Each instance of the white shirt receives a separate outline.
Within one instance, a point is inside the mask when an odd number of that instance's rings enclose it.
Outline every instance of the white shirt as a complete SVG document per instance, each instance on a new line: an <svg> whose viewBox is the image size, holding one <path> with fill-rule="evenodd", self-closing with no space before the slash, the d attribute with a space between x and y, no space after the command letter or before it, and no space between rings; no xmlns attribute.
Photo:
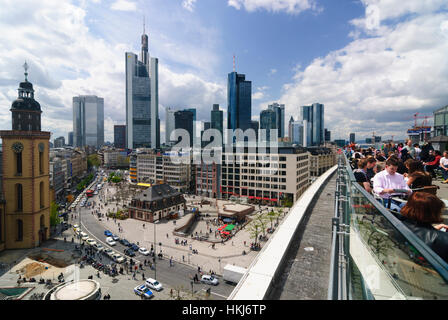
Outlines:
<svg viewBox="0 0 448 320"><path fill-rule="evenodd" d="M411 190L404 179L403 175L396 173L392 175L389 174L386 169L376 174L373 178L373 191L381 197L386 199L391 197L391 194L388 193L380 194L384 189L402 189Z"/></svg>
<svg viewBox="0 0 448 320"><path fill-rule="evenodd" d="M440 160L440 164L447 168L448 168L448 158L442 157Z"/></svg>

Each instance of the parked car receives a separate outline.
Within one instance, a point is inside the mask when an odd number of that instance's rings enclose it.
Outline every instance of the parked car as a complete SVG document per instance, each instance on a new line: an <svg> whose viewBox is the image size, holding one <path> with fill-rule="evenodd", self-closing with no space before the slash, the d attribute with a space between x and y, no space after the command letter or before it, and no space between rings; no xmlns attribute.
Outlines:
<svg viewBox="0 0 448 320"><path fill-rule="evenodd" d="M139 247L135 244L133 243L129 246L132 250L137 251L139 250Z"/></svg>
<svg viewBox="0 0 448 320"><path fill-rule="evenodd" d="M219 282L217 278L211 275L203 275L201 278L201 282L204 283L211 285L215 285L215 286L219 284Z"/></svg>
<svg viewBox="0 0 448 320"><path fill-rule="evenodd" d="M135 255L135 252L130 248L128 248L124 250L125 255L132 257L136 256Z"/></svg>
<svg viewBox="0 0 448 320"><path fill-rule="evenodd" d="M113 257L111 256L115 253L114 252L112 249L108 248L107 248L103 250L102 253L107 256L109 257Z"/></svg>
<svg viewBox="0 0 448 320"><path fill-rule="evenodd" d="M76 229L79 229L79 225L78 224L74 224L76 225L73 225L73 231L76 231Z"/></svg>
<svg viewBox="0 0 448 320"><path fill-rule="evenodd" d="M113 234L112 236L111 236L114 241L118 241L121 239L119 237Z"/></svg>
<svg viewBox="0 0 448 320"><path fill-rule="evenodd" d="M120 242L122 244L129 247L131 244L125 239L121 239Z"/></svg>
<svg viewBox="0 0 448 320"><path fill-rule="evenodd" d="M142 296L146 299L148 299L154 296L151 290L144 284L143 284L134 288L134 293L140 296Z"/></svg>
<svg viewBox="0 0 448 320"><path fill-rule="evenodd" d="M86 233L82 232L80 232L79 236L80 234L80 236L83 241L86 241L89 237Z"/></svg>
<svg viewBox="0 0 448 320"><path fill-rule="evenodd" d="M97 243L93 244L92 246L96 251L101 252L103 249L104 251L104 248L101 244Z"/></svg>
<svg viewBox="0 0 448 320"><path fill-rule="evenodd" d="M116 244L116 242L111 238L113 237L107 237L106 240L107 244L111 246L117 245Z"/></svg>
<svg viewBox="0 0 448 320"><path fill-rule="evenodd" d="M124 263L126 261L124 257L117 253L115 253L112 255L112 259L117 263Z"/></svg>
<svg viewBox="0 0 448 320"><path fill-rule="evenodd" d="M148 288L153 289L157 291L161 291L163 288L162 284L156 280L151 278L147 278L145 282L145 284Z"/></svg>
<svg viewBox="0 0 448 320"><path fill-rule="evenodd" d="M109 230L105 230L104 233L104 235L108 236L106 237L111 237L112 235L112 234Z"/></svg>
<svg viewBox="0 0 448 320"><path fill-rule="evenodd" d="M150 252L145 248L144 247L140 247L138 251L140 253L146 256L149 255Z"/></svg>
<svg viewBox="0 0 448 320"><path fill-rule="evenodd" d="M96 242L96 241L92 239L89 238L84 241L89 245L92 246L97 243Z"/></svg>

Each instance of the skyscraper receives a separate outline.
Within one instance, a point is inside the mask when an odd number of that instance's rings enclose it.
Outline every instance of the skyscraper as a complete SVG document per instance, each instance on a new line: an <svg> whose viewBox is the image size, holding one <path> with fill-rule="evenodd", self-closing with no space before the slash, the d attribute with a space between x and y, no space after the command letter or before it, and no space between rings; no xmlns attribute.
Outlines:
<svg viewBox="0 0 448 320"><path fill-rule="evenodd" d="M292 124L294 123L294 119L291 115L291 117L288 123L288 136L289 136L291 143L293 140L293 133Z"/></svg>
<svg viewBox="0 0 448 320"><path fill-rule="evenodd" d="M115 148L124 149L126 148L126 125L114 125L114 146Z"/></svg>
<svg viewBox="0 0 448 320"><path fill-rule="evenodd" d="M170 140L170 138L171 132L174 131L175 127L175 115L174 117L175 110L171 109L168 106L166 109L165 132L165 143L166 145L170 145L174 142Z"/></svg>
<svg viewBox="0 0 448 320"><path fill-rule="evenodd" d="M68 144L69 146L73 146L73 131L72 131L68 133Z"/></svg>
<svg viewBox="0 0 448 320"><path fill-rule="evenodd" d="M330 131L325 128L325 142L329 141L327 142L331 141L331 131Z"/></svg>
<svg viewBox="0 0 448 320"><path fill-rule="evenodd" d="M278 129L278 137L280 138L285 137L285 105L283 104L274 103L270 105L268 105L268 108L275 111L277 115L277 124L276 128Z"/></svg>
<svg viewBox="0 0 448 320"><path fill-rule="evenodd" d="M54 139L54 147L57 148L61 148L65 146L65 138L62 136L59 137Z"/></svg>
<svg viewBox="0 0 448 320"><path fill-rule="evenodd" d="M222 138L223 136L223 111L219 110L219 104L213 104L213 108L211 112L211 128L219 130L221 133Z"/></svg>
<svg viewBox="0 0 448 320"><path fill-rule="evenodd" d="M315 103L310 106L300 106L300 114L303 120L307 121L307 135L309 132L312 136L308 140L311 144L306 146L318 146L324 143L324 104Z"/></svg>
<svg viewBox="0 0 448 320"><path fill-rule="evenodd" d="M251 81L247 81L244 74L239 74L234 71L228 74L227 95L228 110L227 115L227 129L235 130L238 129L246 130L251 128Z"/></svg>
<svg viewBox="0 0 448 320"><path fill-rule="evenodd" d="M350 143L355 143L355 133L350 133L349 140Z"/></svg>
<svg viewBox="0 0 448 320"><path fill-rule="evenodd" d="M270 129L277 129L278 131L278 114L277 110L271 109L265 109L267 110L262 110L260 114L260 129L265 129L266 131L266 141L271 141L271 136ZM278 134L276 137L272 137L272 141L273 140L277 141ZM263 135L261 136L262 138L260 139L263 139Z"/></svg>
<svg viewBox="0 0 448 320"><path fill-rule="evenodd" d="M149 56L148 47L148 37L143 29L143 34L141 38L141 53L139 61L136 54L129 52L125 52L126 74L126 109L127 147L131 149L142 147L155 148L159 148L160 138L160 122L158 114L158 59Z"/></svg>
<svg viewBox="0 0 448 320"><path fill-rule="evenodd" d="M92 146L99 149L104 145L104 99L93 95L88 95L84 96L82 95L77 97L73 97L73 121L74 143L74 147Z"/></svg>
<svg viewBox="0 0 448 320"><path fill-rule="evenodd" d="M292 135L291 139L291 143L303 146L305 145L304 140L304 121L294 121L290 123L291 131Z"/></svg>
<svg viewBox="0 0 448 320"><path fill-rule="evenodd" d="M189 143L190 143L190 147L193 147L193 125L194 123L193 112L189 110L180 110L182 111L177 111L174 113L175 119L175 129L184 129L188 132L190 140ZM176 142L180 142L180 136Z"/></svg>
<svg viewBox="0 0 448 320"><path fill-rule="evenodd" d="M193 116L193 143L195 143L197 139L196 133L197 135L196 129L197 131L196 125L197 127L196 118L196 109L194 108L184 109L187 111L188 111L192 112Z"/></svg>

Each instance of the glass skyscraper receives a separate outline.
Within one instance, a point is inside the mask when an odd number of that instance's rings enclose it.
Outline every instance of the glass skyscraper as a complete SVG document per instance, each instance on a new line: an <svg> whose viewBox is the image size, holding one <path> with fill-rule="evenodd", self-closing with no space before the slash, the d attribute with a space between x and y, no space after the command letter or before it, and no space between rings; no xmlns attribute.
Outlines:
<svg viewBox="0 0 448 320"><path fill-rule="evenodd" d="M158 114L158 58L149 57L148 48L148 36L143 33L142 38L141 60L138 59L136 54L129 52L125 52L126 72L126 115L127 137L127 148L132 149L143 147L152 148L159 148L160 138L160 122Z"/></svg>
<svg viewBox="0 0 448 320"><path fill-rule="evenodd" d="M190 146L191 147L193 147L193 135L194 115L192 111L190 110L180 110L182 111L177 111L174 113L175 121L175 129L185 129L189 134L190 142L189 140ZM180 141L180 136L176 142L176 143Z"/></svg>
<svg viewBox="0 0 448 320"><path fill-rule="evenodd" d="M104 144L104 99L96 96L79 96L77 97L73 97L73 139L74 147L82 147L88 145L97 148L101 148Z"/></svg>
<svg viewBox="0 0 448 320"><path fill-rule="evenodd" d="M269 109L261 111L260 116L260 129L265 129L266 131L266 141L270 141L271 140L270 131L270 129L278 129L278 115L277 110L272 109ZM276 137L271 139L276 141L277 141Z"/></svg>
<svg viewBox="0 0 448 320"><path fill-rule="evenodd" d="M318 146L324 144L325 139L324 132L324 104L315 103L310 106L300 106L300 114L303 120L308 122L306 125L310 127L305 130L311 134L311 139L308 140L311 144L307 146Z"/></svg>
<svg viewBox="0 0 448 320"><path fill-rule="evenodd" d="M126 147L126 125L114 125L114 144L115 148L125 149Z"/></svg>
<svg viewBox="0 0 448 320"><path fill-rule="evenodd" d="M219 104L213 104L213 108L211 112L211 128L219 130L221 133L222 138L223 136L223 111L219 110Z"/></svg>
<svg viewBox="0 0 448 320"><path fill-rule="evenodd" d="M165 132L165 144L170 145L174 142L170 140L170 138L171 132L174 131L175 127L175 118L174 116L175 110L171 109L168 106L166 109Z"/></svg>
<svg viewBox="0 0 448 320"><path fill-rule="evenodd" d="M238 129L246 130L251 128L251 81L245 81L245 74L239 74L235 71L228 74L227 95L227 104L228 102L227 117L228 121L227 128L233 130Z"/></svg>
<svg viewBox="0 0 448 320"><path fill-rule="evenodd" d="M285 137L285 105L283 104L274 103L270 105L269 104L268 108L275 111L277 115L277 123L276 127L278 130L278 137L280 138Z"/></svg>

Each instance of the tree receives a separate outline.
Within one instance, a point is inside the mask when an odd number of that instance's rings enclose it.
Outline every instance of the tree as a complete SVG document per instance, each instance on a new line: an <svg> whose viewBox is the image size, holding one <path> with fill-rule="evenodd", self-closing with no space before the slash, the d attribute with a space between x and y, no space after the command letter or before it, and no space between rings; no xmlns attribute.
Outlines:
<svg viewBox="0 0 448 320"><path fill-rule="evenodd" d="M276 211L272 211L268 213L267 216L270 221L271 225L271 229L273 229L273 221L277 216L278 218L278 212Z"/></svg>
<svg viewBox="0 0 448 320"><path fill-rule="evenodd" d="M267 218L267 214L258 214L255 219L258 221L260 227L261 227L263 234L263 236L266 236L266 230Z"/></svg>
<svg viewBox="0 0 448 320"><path fill-rule="evenodd" d="M61 220L58 216L59 214L59 207L53 200L50 205L50 226L55 226L59 224Z"/></svg>
<svg viewBox="0 0 448 320"><path fill-rule="evenodd" d="M259 235L261 230L259 229L261 228L260 224L258 220L254 220L249 224L248 229L248 230L252 239L253 237L255 241L253 242L256 244L258 240L258 235Z"/></svg>
<svg viewBox="0 0 448 320"><path fill-rule="evenodd" d="M89 169L94 166L97 167L99 167L101 164L101 162L97 154L93 154L88 156L87 161L88 167Z"/></svg>

